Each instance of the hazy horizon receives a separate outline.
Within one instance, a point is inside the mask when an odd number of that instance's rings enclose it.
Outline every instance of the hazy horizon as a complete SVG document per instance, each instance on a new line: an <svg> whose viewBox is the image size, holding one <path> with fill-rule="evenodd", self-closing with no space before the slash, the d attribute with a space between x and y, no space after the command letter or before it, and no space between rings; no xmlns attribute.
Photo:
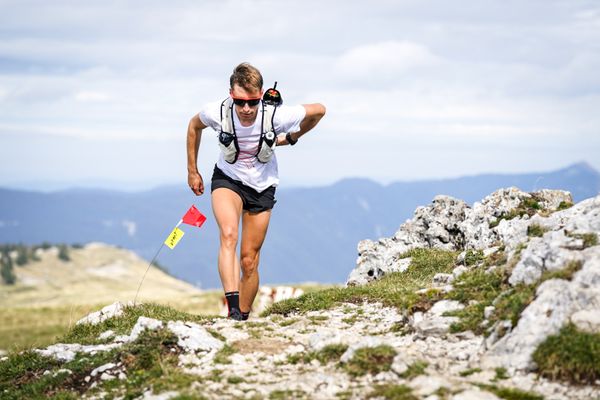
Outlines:
<svg viewBox="0 0 600 400"><path fill-rule="evenodd" d="M77 182L46 181L18 182L0 184L0 188L16 190L45 192L47 193L68 190L75 190L80 189L116 191L125 192L138 192L151 190L167 186L180 186L184 189L187 189L187 183L183 181L179 182L132 182L101 180L96 181L90 180L84 180ZM330 182L322 182L313 184L298 182L282 182L278 189L282 190L300 188L321 187L328 186L349 179L367 179L384 186L394 183L404 183L434 181L440 181L487 175L507 175L542 174L566 169L575 166L584 165L599 172L591 163L583 160L572 164L562 166L558 168L545 171L538 170L515 172L510 172L492 171L475 174L469 174L454 176L442 176L410 180L404 180L400 179L387 181L382 181L365 176L348 176L337 179Z"/></svg>

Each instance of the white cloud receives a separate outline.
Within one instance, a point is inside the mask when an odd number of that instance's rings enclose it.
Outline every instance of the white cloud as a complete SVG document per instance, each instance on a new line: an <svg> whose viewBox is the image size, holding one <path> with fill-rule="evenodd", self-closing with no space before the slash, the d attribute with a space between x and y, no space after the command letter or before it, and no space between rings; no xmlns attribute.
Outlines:
<svg viewBox="0 0 600 400"><path fill-rule="evenodd" d="M441 60L430 52L428 48L420 44L404 41L387 41L383 42L364 45L353 48L341 55L335 66L338 73L345 77L356 79L365 79L372 80L374 76L377 79L392 79L399 74L405 73L413 69L434 65Z"/></svg>
<svg viewBox="0 0 600 400"><path fill-rule="evenodd" d="M0 147L11 152L0 160L0 170L12 179L44 179L53 176L69 178L97 177L109 180L122 172L110 162L144 167L131 169L129 179L178 181L185 164L185 129L190 118L204 103L226 97L229 74L236 63L248 60L262 69L266 86L277 80L287 104L323 101L329 112L316 130L291 151L282 148L281 169L298 181L304 176L330 180L356 175L390 179L396 174L453 174L522 168L526 165L585 159L594 163L600 150L598 135L600 98L599 6L593 2L579 2L528 0L502 4L492 0L406 2L375 0L371 2L244 0L163 3L150 1L140 8L128 3L75 3L61 0L50 3L8 2L0 15L3 36L0 46ZM218 151L212 132L207 132L202 143L200 163L209 169ZM382 150L364 151L373 141L386 144ZM93 146L93 164L84 158ZM426 158L427 167L413 168ZM335 164L324 171L320 163ZM389 160L397 158L397 165L391 168ZM476 151L464 153L471 144ZM510 148L510 154L497 150Z"/></svg>
<svg viewBox="0 0 600 400"><path fill-rule="evenodd" d="M104 102L110 100L110 96L106 93L95 91L80 91L74 95L76 101L81 102Z"/></svg>

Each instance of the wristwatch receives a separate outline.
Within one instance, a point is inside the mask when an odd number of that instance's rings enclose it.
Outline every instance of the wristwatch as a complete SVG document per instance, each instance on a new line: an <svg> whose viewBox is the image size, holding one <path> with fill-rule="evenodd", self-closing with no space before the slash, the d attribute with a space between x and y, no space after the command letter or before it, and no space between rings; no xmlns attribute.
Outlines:
<svg viewBox="0 0 600 400"><path fill-rule="evenodd" d="M291 136L291 133L288 132L286 135L286 139L287 141L290 145L294 145L296 144L298 140L293 140Z"/></svg>

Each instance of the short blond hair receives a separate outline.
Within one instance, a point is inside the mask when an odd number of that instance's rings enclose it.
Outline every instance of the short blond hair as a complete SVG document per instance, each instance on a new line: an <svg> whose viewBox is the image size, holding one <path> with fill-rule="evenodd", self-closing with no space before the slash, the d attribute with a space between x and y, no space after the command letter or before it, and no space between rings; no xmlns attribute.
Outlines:
<svg viewBox="0 0 600 400"><path fill-rule="evenodd" d="M263 78L259 70L250 64L246 62L244 62L235 67L232 74L230 78L230 87L232 90L235 84L241 87L245 90L249 91L256 90L261 90L263 86Z"/></svg>

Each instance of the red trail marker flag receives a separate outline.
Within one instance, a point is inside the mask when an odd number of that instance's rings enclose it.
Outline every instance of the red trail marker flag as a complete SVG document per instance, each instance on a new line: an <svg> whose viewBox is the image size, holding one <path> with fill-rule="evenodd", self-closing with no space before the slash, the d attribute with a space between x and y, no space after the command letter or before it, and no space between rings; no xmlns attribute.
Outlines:
<svg viewBox="0 0 600 400"><path fill-rule="evenodd" d="M173 250L185 233L178 227L183 223L194 226L199 227L206 221L206 217L193 205L192 205L177 224L176 226L158 250L156 254L149 264L138 287L134 301L135 304L142 284L149 269L152 264L156 259L164 245Z"/></svg>
<svg viewBox="0 0 600 400"><path fill-rule="evenodd" d="M183 236L184 233L179 227L182 223L198 227L201 227L206 220L206 218L193 204L179 222L167 238L164 243L171 249L175 247Z"/></svg>
<svg viewBox="0 0 600 400"><path fill-rule="evenodd" d="M182 218L182 222L186 224L191 225L198 227L201 227L204 222L206 221L206 218L193 204L190 208Z"/></svg>

